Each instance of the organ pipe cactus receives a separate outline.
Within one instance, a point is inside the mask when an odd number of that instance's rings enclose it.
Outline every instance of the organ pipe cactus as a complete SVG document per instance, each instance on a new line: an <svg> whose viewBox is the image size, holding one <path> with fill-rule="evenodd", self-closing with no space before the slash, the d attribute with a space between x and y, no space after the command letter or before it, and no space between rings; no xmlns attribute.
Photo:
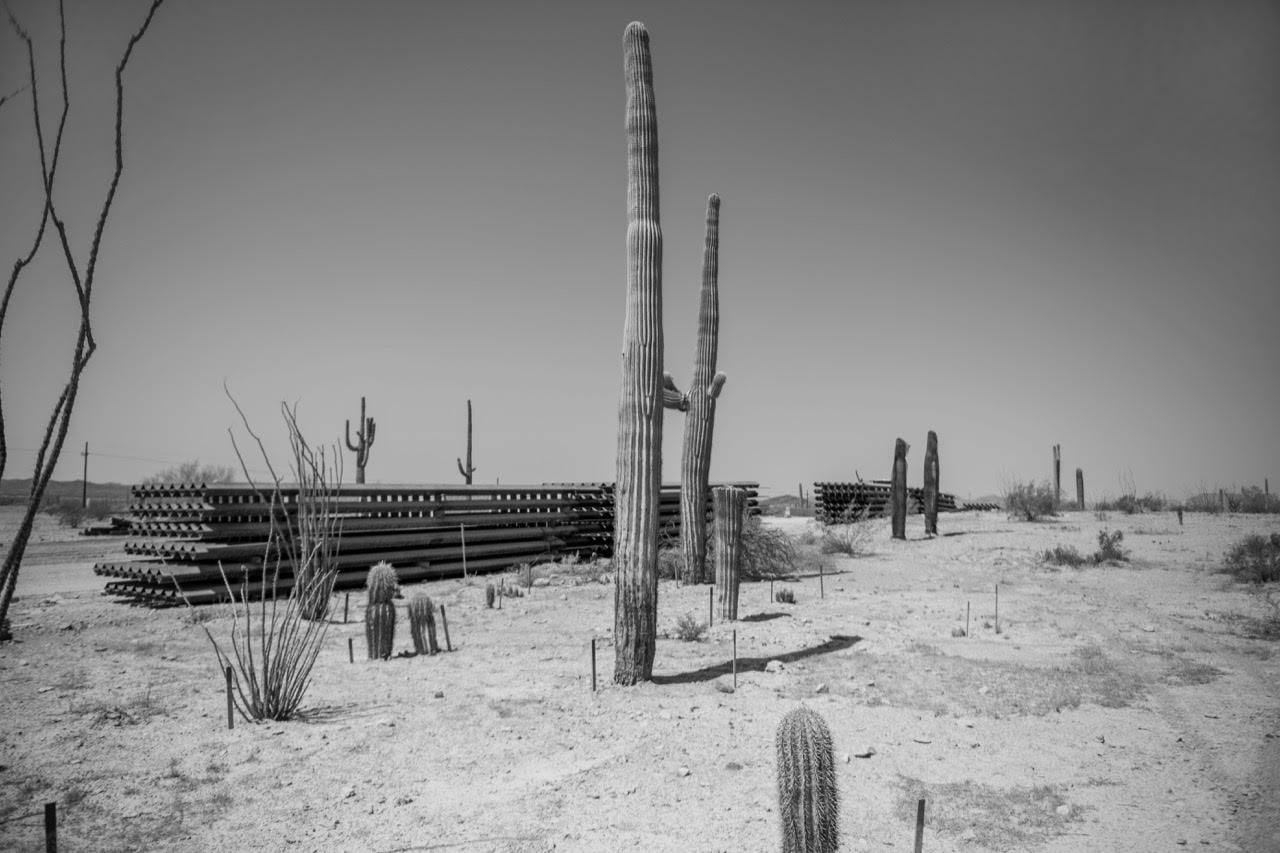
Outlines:
<svg viewBox="0 0 1280 853"><path fill-rule="evenodd" d="M365 397L361 397L361 412L356 442L351 441L350 420L346 420L346 446L356 454L356 463L357 469L356 484L365 484L365 470L370 449L374 441L376 425L373 418L365 418Z"/></svg>
<svg viewBox="0 0 1280 853"><path fill-rule="evenodd" d="M394 568L386 562L380 562L370 569L366 583L368 598L365 615L367 647L369 660L390 658L394 640L395 622L395 611L393 599L399 586Z"/></svg>
<svg viewBox="0 0 1280 853"><path fill-rule="evenodd" d="M473 481L473 475L476 469L472 462L472 402L468 398L467 405L467 438L466 461L465 467L460 457L457 461L459 471L463 477L466 484L471 485Z"/></svg>
<svg viewBox="0 0 1280 853"><path fill-rule="evenodd" d="M778 727L776 735L778 792L783 853L835 853L839 844L839 802L832 735L829 728L821 716L804 705L785 714Z"/></svg>
<svg viewBox="0 0 1280 853"><path fill-rule="evenodd" d="M410 599L407 609L412 639L416 655L432 655L439 652L436 632L433 602L425 592L418 592Z"/></svg>
<svg viewBox="0 0 1280 853"><path fill-rule="evenodd" d="M931 430L928 434L925 454L923 480L923 508L925 519L925 535L936 536L938 532L937 527L939 483L940 477L939 462L936 432Z"/></svg>
<svg viewBox="0 0 1280 853"><path fill-rule="evenodd" d="M629 23L624 34L624 68L626 91L626 131L628 142L628 202L626 307L622 355L622 380L618 416L618 445L615 496L614 560L617 570L615 589L615 682L627 686L651 679L656 646L659 509L664 391L661 281L662 241L659 212L657 128L648 33L642 23Z"/></svg>
<svg viewBox="0 0 1280 853"><path fill-rule="evenodd" d="M907 472L906 455L910 446L899 437L895 443L894 463L893 464L891 486L892 539L906 540L905 529L907 502L907 487L906 482Z"/></svg>
<svg viewBox="0 0 1280 853"><path fill-rule="evenodd" d="M746 489L731 487L717 487L711 490L714 514L715 557L714 564L716 597L718 605L718 618L723 621L735 621L738 617L739 586L742 555L742 537L747 501Z"/></svg>
<svg viewBox="0 0 1280 853"><path fill-rule="evenodd" d="M718 344L718 245L720 197L712 194L708 197L695 363L689 393L684 429L681 475L681 538L685 583L698 583L713 580L706 566L706 535L705 510L708 494L713 431L716 402L726 378L724 374L716 372Z"/></svg>

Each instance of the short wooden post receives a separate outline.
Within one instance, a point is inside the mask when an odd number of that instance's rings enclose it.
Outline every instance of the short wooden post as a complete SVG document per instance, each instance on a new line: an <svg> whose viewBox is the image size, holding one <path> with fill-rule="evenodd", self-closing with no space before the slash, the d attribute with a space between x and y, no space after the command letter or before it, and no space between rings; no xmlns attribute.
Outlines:
<svg viewBox="0 0 1280 853"><path fill-rule="evenodd" d="M349 593L344 593L344 615L343 622L345 625L348 621L349 607Z"/></svg>
<svg viewBox="0 0 1280 853"><path fill-rule="evenodd" d="M906 455L909 449L909 445L899 437L895 442L894 458L892 471L891 490L892 538L899 540L906 540L905 530L907 502L907 468Z"/></svg>
<svg viewBox="0 0 1280 853"><path fill-rule="evenodd" d="M596 639L592 636L591 643L591 677L592 693L596 692L597 688L597 674L596 651Z"/></svg>
<svg viewBox="0 0 1280 853"><path fill-rule="evenodd" d="M734 629L732 633L732 664L733 686L736 691L737 683L737 664L736 641L736 629Z"/></svg>
<svg viewBox="0 0 1280 853"><path fill-rule="evenodd" d="M998 583L995 586L995 633L1000 634L999 615Z"/></svg>
<svg viewBox="0 0 1280 853"><path fill-rule="evenodd" d="M915 833L914 848L914 853L922 853L923 835L925 807L925 800L921 798L918 802Z"/></svg>
<svg viewBox="0 0 1280 853"><path fill-rule="evenodd" d="M971 603L967 601L966 604L966 621L965 636L968 637L970 636L970 609Z"/></svg>
<svg viewBox="0 0 1280 853"><path fill-rule="evenodd" d="M234 709L233 694L233 670L231 666L226 666L225 671L226 697L227 705L227 720L228 730L233 729L234 725L234 718L233 713Z"/></svg>
<svg viewBox="0 0 1280 853"><path fill-rule="evenodd" d="M45 846L47 853L56 853L57 849L57 811L56 802L45 803L44 812Z"/></svg>
<svg viewBox="0 0 1280 853"><path fill-rule="evenodd" d="M823 564L820 560L819 562L820 594L820 598L825 599L824 573L824 568Z"/></svg>
<svg viewBox="0 0 1280 853"><path fill-rule="evenodd" d="M1180 526L1183 525L1183 509L1180 507L1176 509L1178 521Z"/></svg>
<svg viewBox="0 0 1280 853"><path fill-rule="evenodd" d="M503 607L503 600L505 597L505 584L504 579L500 578L498 593L498 608L500 611Z"/></svg>
<svg viewBox="0 0 1280 853"><path fill-rule="evenodd" d="M348 637L349 663L354 663L354 655L353 638Z"/></svg>
<svg viewBox="0 0 1280 853"><path fill-rule="evenodd" d="M1053 476L1054 494L1053 499L1054 507L1057 508L1061 495L1061 446L1056 444L1053 447Z"/></svg>
<svg viewBox="0 0 1280 853"><path fill-rule="evenodd" d="M461 541L462 563L464 579L468 577L466 552L465 529L465 525L461 524L459 525Z"/></svg>
<svg viewBox="0 0 1280 853"><path fill-rule="evenodd" d="M709 615L708 622L708 628L713 624L714 614L714 593L715 591L714 586L708 588L709 599L708 602L708 611Z"/></svg>
<svg viewBox="0 0 1280 853"><path fill-rule="evenodd" d="M774 595L774 579L770 578L769 582L770 588L770 598L769 596L770 603L774 603L775 600Z"/></svg>
<svg viewBox="0 0 1280 853"><path fill-rule="evenodd" d="M450 652L452 651L446 612L445 611L445 607L442 603L440 607L442 626L446 641L446 650Z"/></svg>

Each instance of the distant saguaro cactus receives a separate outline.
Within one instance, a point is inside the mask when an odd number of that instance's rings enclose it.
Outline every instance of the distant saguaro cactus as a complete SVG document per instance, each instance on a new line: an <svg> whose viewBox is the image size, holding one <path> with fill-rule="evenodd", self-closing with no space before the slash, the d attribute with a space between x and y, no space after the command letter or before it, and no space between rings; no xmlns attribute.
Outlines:
<svg viewBox="0 0 1280 853"><path fill-rule="evenodd" d="M469 398L467 401L467 437L466 462L465 467L460 457L457 461L458 468L467 485L473 484L473 474L477 470L472 463L472 402Z"/></svg>
<svg viewBox="0 0 1280 853"><path fill-rule="evenodd" d="M622 354L622 383L618 414L618 445L615 497L614 561L617 568L615 588L615 682L627 686L651 679L656 648L659 510L664 392L661 272L662 244L659 209L656 115L648 34L642 23L630 23L624 33L624 67L626 86L626 127L628 143L628 203L626 307Z"/></svg>
<svg viewBox="0 0 1280 853"><path fill-rule="evenodd" d="M923 508L925 519L925 529L926 535L937 536L938 499L940 476L940 471L936 431L929 430L927 440L924 463L923 482Z"/></svg>
<svg viewBox="0 0 1280 853"><path fill-rule="evenodd" d="M356 454L356 463L357 469L356 484L365 484L365 469L367 464L369 452L374 441L376 425L373 418L365 418L366 400L362 395L361 402L360 426L357 431L357 439L354 443L351 437L350 420L346 420L346 447Z"/></svg>
<svg viewBox="0 0 1280 853"><path fill-rule="evenodd" d="M1082 468L1076 468L1076 475L1077 508L1080 510L1085 510L1084 482L1084 478Z"/></svg>
<svg viewBox="0 0 1280 853"><path fill-rule="evenodd" d="M783 853L835 853L839 845L839 798L835 767L833 741L829 727L820 715L805 706L800 706L783 716L776 734L778 794Z"/></svg>
<svg viewBox="0 0 1280 853"><path fill-rule="evenodd" d="M440 652L437 642L433 602L425 592L418 592L410 599L407 609L413 643L417 655L432 655Z"/></svg>
<svg viewBox="0 0 1280 853"><path fill-rule="evenodd" d="M394 569L389 563L380 562L369 570L366 582L368 599L365 612L366 634L369 659L386 659L390 657L394 641L395 619L394 597L398 589L397 577Z"/></svg>
<svg viewBox="0 0 1280 853"><path fill-rule="evenodd" d="M1056 509L1061 498L1061 446L1056 444L1053 447L1053 485L1054 491L1053 498L1054 508Z"/></svg>
<svg viewBox="0 0 1280 853"><path fill-rule="evenodd" d="M730 487L716 487L711 490L714 516L713 526L715 539L715 585L719 620L732 622L738 618L739 584L742 555L742 535L747 503L747 493L745 489Z"/></svg>
<svg viewBox="0 0 1280 853"><path fill-rule="evenodd" d="M706 526L705 511L708 494L716 401L726 380L725 374L716 372L718 345L718 245L720 197L713 193L708 197L697 337L694 370L687 399L688 405L684 428L681 474L681 538L685 583L705 582L714 579L706 566Z"/></svg>
<svg viewBox="0 0 1280 853"><path fill-rule="evenodd" d="M907 468L906 455L910 447L903 439L898 438L895 443L894 459L892 472L891 489L892 539L906 540L905 530L907 503Z"/></svg>

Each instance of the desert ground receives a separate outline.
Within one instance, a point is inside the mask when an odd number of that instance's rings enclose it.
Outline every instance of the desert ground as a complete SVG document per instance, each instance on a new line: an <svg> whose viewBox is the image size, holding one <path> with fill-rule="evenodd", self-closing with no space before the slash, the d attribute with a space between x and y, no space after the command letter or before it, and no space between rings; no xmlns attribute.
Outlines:
<svg viewBox="0 0 1280 853"><path fill-rule="evenodd" d="M706 620L708 588L661 583L656 680L633 689L612 686L613 585L600 567L546 570L526 595L486 610L483 577L423 584L447 609L453 652L366 661L362 593L352 593L347 624L340 593L301 720L227 727L224 686L205 628L224 638L232 626L228 608L152 610L120 605L103 596L91 564L120 549L120 539L81 538L44 517L27 553L11 615L16 640L0 647L0 850L44 850L41 805L58 802L62 851L166 850L177 851L770 851L779 849L773 733L782 714L803 702L827 719L836 745L843 851L911 851L917 799L926 799L925 851L1276 851L1280 843L1280 646L1261 635L1266 602L1214 570L1233 541L1280 528L1274 516L1148 514L1075 512L1031 524L999 512L943 514L938 538L925 538L921 516L909 519L906 542L891 540L887 522L874 522L869 554L827 559L825 570L790 582L795 604L771 603L768 582L743 584L738 622L712 625L699 642L674 637L675 620L687 612ZM1041 552L1058 544L1092 553L1103 528L1123 530L1131 562L1060 569L1042 563ZM599 690L591 692L591 638L599 646ZM396 650L412 649L401 601ZM8 542L18 511L4 507L0 539ZM811 521L771 519L798 536ZM738 653L736 691L730 674L734 631Z"/></svg>

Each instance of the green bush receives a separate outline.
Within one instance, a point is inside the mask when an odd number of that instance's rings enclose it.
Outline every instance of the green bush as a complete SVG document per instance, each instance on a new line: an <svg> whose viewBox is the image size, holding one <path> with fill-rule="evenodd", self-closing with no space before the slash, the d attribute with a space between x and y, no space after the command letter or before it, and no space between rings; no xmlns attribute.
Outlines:
<svg viewBox="0 0 1280 853"><path fill-rule="evenodd" d="M1086 562L1085 556L1081 554L1072 546L1064 546L1060 545L1044 552L1043 561L1060 566L1078 567Z"/></svg>
<svg viewBox="0 0 1280 853"><path fill-rule="evenodd" d="M1006 487L1004 499L1006 508L1011 515L1023 518L1027 521L1035 521L1044 516L1057 516L1054 491L1051 485L1046 481L1040 483L1015 481Z"/></svg>
<svg viewBox="0 0 1280 853"><path fill-rule="evenodd" d="M1233 545L1226 554L1222 571L1232 575L1239 581L1257 584L1280 581L1280 534L1273 533L1268 536L1257 534L1251 534Z"/></svg>
<svg viewBox="0 0 1280 853"><path fill-rule="evenodd" d="M1128 560L1128 552L1118 544L1123 540L1123 532L1119 530L1111 531L1104 529L1098 532L1099 549L1093 555L1094 562L1099 564L1109 561L1117 561L1122 562Z"/></svg>

